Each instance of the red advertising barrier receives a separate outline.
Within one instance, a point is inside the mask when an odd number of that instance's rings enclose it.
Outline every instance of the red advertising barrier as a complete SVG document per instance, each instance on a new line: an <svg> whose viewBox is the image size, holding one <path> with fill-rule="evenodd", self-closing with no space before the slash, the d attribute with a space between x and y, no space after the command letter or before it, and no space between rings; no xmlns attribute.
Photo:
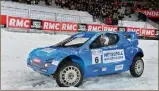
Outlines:
<svg viewBox="0 0 159 91"><path fill-rule="evenodd" d="M61 31L68 32L78 32L78 24L76 23L65 22L61 22Z"/></svg>
<svg viewBox="0 0 159 91"><path fill-rule="evenodd" d="M76 23L65 22L61 22L47 21L43 20L42 23L42 30L47 31L59 31L72 32L78 32L78 24Z"/></svg>
<svg viewBox="0 0 159 91"><path fill-rule="evenodd" d="M16 17L8 16L8 27L15 28L21 28L30 29L31 23L31 19L26 18Z"/></svg>
<svg viewBox="0 0 159 91"><path fill-rule="evenodd" d="M116 31L117 33L118 29L118 26L109 25L105 25L95 24L87 24L87 31Z"/></svg>
<svg viewBox="0 0 159 91"><path fill-rule="evenodd" d="M87 24L87 31L102 31L102 25L100 24Z"/></svg>
<svg viewBox="0 0 159 91"><path fill-rule="evenodd" d="M42 20L42 30L46 31L44 30L53 31L60 31L61 29L61 24L58 22L48 21Z"/></svg>
<svg viewBox="0 0 159 91"><path fill-rule="evenodd" d="M103 25L103 31L112 31L117 32L118 30L118 26L108 25Z"/></svg>
<svg viewBox="0 0 159 91"><path fill-rule="evenodd" d="M131 32L135 32L139 35L137 36L143 36L148 37L148 36L152 37L156 37L155 36L156 31L155 33L156 30L154 29L150 29L140 28L126 27L126 31L128 32L133 31Z"/></svg>
<svg viewBox="0 0 159 91"><path fill-rule="evenodd" d="M6 15L0 15L0 24L2 25L6 25Z"/></svg>
<svg viewBox="0 0 159 91"><path fill-rule="evenodd" d="M156 34L155 29L149 29L141 28L141 35L145 36L146 37L150 37L148 36L155 37L155 32Z"/></svg>
<svg viewBox="0 0 159 91"><path fill-rule="evenodd" d="M126 31L129 32L136 32L138 35L139 36L142 34L139 32L141 32L140 28L128 27L126 27Z"/></svg>
<svg viewBox="0 0 159 91"><path fill-rule="evenodd" d="M159 10L138 10L135 12L139 12L143 13L148 17L155 18L159 18Z"/></svg>
<svg viewBox="0 0 159 91"><path fill-rule="evenodd" d="M98 32L103 31L121 31L118 26L109 25L93 24L82 24L67 22L59 22L43 20L38 20L25 18L17 17L8 16L8 20L7 23L8 27L12 28L16 28L33 29L37 29L45 31L53 31L70 32L76 32L83 31L84 28L84 31L100 31ZM140 36L151 37L155 37L156 35L156 30L154 29L139 28L131 27L123 27L125 32L133 31L137 33L139 37ZM6 15L1 15L1 21L0 23L1 25L6 24L6 18L7 20L6 16L7 17ZM32 24L32 28L31 26Z"/></svg>

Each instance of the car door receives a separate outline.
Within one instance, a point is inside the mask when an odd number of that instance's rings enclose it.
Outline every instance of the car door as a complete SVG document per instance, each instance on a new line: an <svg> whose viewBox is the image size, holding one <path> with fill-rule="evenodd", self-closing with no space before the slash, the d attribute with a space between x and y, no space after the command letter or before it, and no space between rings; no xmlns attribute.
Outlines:
<svg viewBox="0 0 159 91"><path fill-rule="evenodd" d="M99 40L101 36L100 34L96 39L91 42L88 47L89 47L88 49L84 49L81 56L82 56L82 57L84 61L85 67L86 67L85 70L85 77L90 77L98 75L102 72L100 70L102 67L102 53L103 49L102 51L102 46Z"/></svg>
<svg viewBox="0 0 159 91"><path fill-rule="evenodd" d="M123 47L121 45L123 41L120 39L118 34L110 33L106 33L99 36L90 44L89 49L90 50L86 50L87 52L87 56L84 58L88 58L87 59L86 65L87 63L86 71L86 75L89 76L94 76L106 74L115 73L123 71L128 69L128 66L126 65L128 61L126 61L125 55L125 51Z"/></svg>
<svg viewBox="0 0 159 91"><path fill-rule="evenodd" d="M120 72L129 69L127 68L128 66L126 64L127 60L125 59L127 59L125 55L125 51L123 46L121 46L121 42L124 42L122 41L121 40L121 39L118 34L110 33L106 33L104 37L106 37L108 39L105 44L102 48L102 69L101 67L102 71L101 74L105 74L114 73Z"/></svg>

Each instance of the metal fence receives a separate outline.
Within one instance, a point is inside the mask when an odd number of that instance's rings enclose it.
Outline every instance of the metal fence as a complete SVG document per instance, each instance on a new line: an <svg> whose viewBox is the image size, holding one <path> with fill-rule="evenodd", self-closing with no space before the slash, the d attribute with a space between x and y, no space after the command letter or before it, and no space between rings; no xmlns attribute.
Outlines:
<svg viewBox="0 0 159 91"><path fill-rule="evenodd" d="M96 23L98 22L93 22L93 18L89 16L88 16L72 15L68 13L67 15L67 13L65 14L58 12L60 13L54 12L52 10L52 12L40 10L41 9L37 10L27 9L15 7L7 6L1 6L1 14L7 15L10 16L14 16L26 18L36 19L43 20L48 20L60 22L73 22L82 23L86 23L93 24L91 23Z"/></svg>

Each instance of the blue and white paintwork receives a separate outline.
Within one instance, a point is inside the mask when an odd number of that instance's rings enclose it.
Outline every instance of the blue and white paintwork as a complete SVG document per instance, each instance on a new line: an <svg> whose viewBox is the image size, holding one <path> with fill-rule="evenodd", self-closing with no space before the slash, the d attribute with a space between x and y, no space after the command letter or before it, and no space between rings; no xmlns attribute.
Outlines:
<svg viewBox="0 0 159 91"><path fill-rule="evenodd" d="M75 47L60 47L52 46L41 48L34 49L29 55L28 59L27 60L27 65L33 69L33 70L41 73L46 75L50 75L55 73L59 65L64 59L68 57L71 58L72 61L80 65L82 69L84 76L84 78L107 74L116 73L117 73L129 70L130 67L135 56L138 55L142 55L143 57L143 50L136 46L138 46L138 40L137 36L135 32L81 32L70 37L85 37L89 38L89 40L85 42L82 46L74 48ZM95 49L90 49L89 47L92 42L100 35L107 33L114 33L118 35L119 36L119 40L117 44L105 47L103 47ZM32 65L31 63L34 59L38 59L40 60L40 64L38 65ZM133 37L132 38L131 40L126 39L123 35L125 34L129 34ZM94 57L97 57L95 56L99 57L98 63L95 62ZM50 63L49 67L44 67L44 66L46 63ZM116 52L116 54L111 54L114 52Z"/></svg>

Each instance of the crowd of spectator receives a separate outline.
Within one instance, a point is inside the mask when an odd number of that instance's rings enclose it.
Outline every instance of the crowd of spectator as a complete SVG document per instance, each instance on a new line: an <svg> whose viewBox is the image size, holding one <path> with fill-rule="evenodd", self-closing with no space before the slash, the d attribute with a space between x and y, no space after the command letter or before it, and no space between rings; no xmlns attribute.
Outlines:
<svg viewBox="0 0 159 91"><path fill-rule="evenodd" d="M128 8L126 3L122 2L122 0L55 0L55 3L56 5L61 7L62 8L69 8L71 10L86 11L90 13L95 18L97 18L103 20L103 19L105 20L107 24L117 24L118 20L122 20L124 17L124 15L128 15L132 14L132 11L130 7L129 9L129 6ZM123 7L127 7L125 10L125 14L123 13L118 12L118 10L122 8Z"/></svg>
<svg viewBox="0 0 159 91"><path fill-rule="evenodd" d="M159 10L159 0L147 0L149 1L144 4L137 4L137 2L135 3L136 7L136 9L147 10Z"/></svg>
<svg viewBox="0 0 159 91"><path fill-rule="evenodd" d="M147 0L147 1L143 3L143 0L140 0L142 1L138 0L139 1L141 2L135 2L134 5L135 10L159 10L159 1L157 0ZM156 19L148 17L142 13L139 12L138 16L138 20L145 21L148 19L149 19L157 23L158 23L159 20L156 18Z"/></svg>
<svg viewBox="0 0 159 91"><path fill-rule="evenodd" d="M55 4L60 7L63 8L67 8L71 10L86 11L92 15L95 21L95 19L103 20L104 23L113 25L112 24L116 25L118 22L118 20L122 20L124 17L125 16L131 17L131 13L132 15L135 11L136 10L140 9L143 10L159 10L159 0L55 0ZM47 6L48 5L52 5L48 2L52 2L52 0L44 0ZM26 1L32 1L39 2L39 0L23 0ZM119 11L123 8L124 6L124 11Z"/></svg>

